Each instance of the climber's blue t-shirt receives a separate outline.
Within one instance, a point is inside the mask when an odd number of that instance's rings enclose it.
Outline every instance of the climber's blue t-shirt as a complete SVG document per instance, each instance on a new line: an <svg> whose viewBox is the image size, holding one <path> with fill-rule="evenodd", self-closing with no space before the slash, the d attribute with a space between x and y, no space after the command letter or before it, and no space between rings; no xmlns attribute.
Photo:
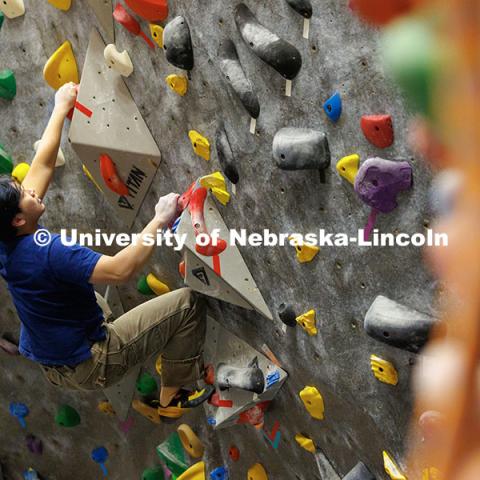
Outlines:
<svg viewBox="0 0 480 480"><path fill-rule="evenodd" d="M106 336L103 321L102 311L97 304L93 286L88 282L101 255L87 248L78 245L68 246L62 244L60 235L52 234L50 243L43 247L36 244L33 235L20 236L8 243L0 243L0 273L6 281L21 322L21 329L19 351L27 358L45 365L65 365L74 366L91 357L91 345L97 341L104 340Z"/></svg>

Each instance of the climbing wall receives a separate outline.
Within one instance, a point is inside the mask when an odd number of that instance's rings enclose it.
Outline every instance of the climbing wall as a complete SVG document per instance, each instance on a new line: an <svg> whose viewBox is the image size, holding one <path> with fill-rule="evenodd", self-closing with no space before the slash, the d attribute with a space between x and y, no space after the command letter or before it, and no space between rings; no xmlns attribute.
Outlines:
<svg viewBox="0 0 480 480"><path fill-rule="evenodd" d="M161 48L150 49L144 41L115 24L117 49L128 49L136 71L125 81L163 157L133 228L138 231L152 216L158 196L174 191L184 192L194 180L221 168L213 145L217 126L224 121L240 177L229 205L217 207L227 227L255 231L312 233L320 229L351 234L366 224L370 209L355 195L352 185L337 175L334 164L342 157L358 152L362 161L378 156L391 160L407 160L413 168L414 188L400 197L399 207L391 214L379 215L376 226L383 232L421 232L430 224L426 202L430 177L421 160L413 157L407 146L407 113L402 99L377 62L378 34L353 16L345 0L314 0L308 41L303 38L304 20L282 0L245 1L260 21L295 46L303 57L303 67L292 83L291 97L285 96L286 80L254 55L241 38L234 22L235 1L178 0L170 2L170 19L182 14L190 26L195 58L187 94L182 97L170 90L164 80L167 75L185 73L168 63ZM247 246L239 249L274 319L270 322L254 311L210 299L211 317L258 352L272 351L289 377L267 412L263 429L246 424L215 430L201 408L185 418L204 443L207 472L225 464L232 480L245 479L250 466L260 461L273 480L341 478L362 460L378 479L388 479L383 468L382 450L387 450L400 465L411 406L411 371L419 355L388 346L366 335L363 326L364 316L379 294L425 314L433 314L432 299L436 286L422 266L420 248L324 247L310 263L299 264L292 246L263 248ZM161 462L155 450L176 428L175 424L155 425L133 411L127 424L97 409L105 397L100 393L61 391L46 383L35 364L0 351L0 461L5 479L17 479L30 465L46 480L70 478L89 479L102 477L101 467L90 458L92 450L103 445L110 452L106 465L110 479L140 478L143 470ZM81 72L92 27L106 33L88 2L73 0L71 10L63 13L45 1L26 1L26 15L4 21L0 31L0 68L11 68L17 77L17 95L12 102L0 99L0 142L18 163L31 160L34 147L53 107L53 91L43 81L41 73L46 60L66 40L70 40ZM51 229L78 228L80 232L125 230L123 221L82 172L82 164L67 140L67 128L62 143L67 165L57 169L42 223ZM323 185L316 171L281 171L272 159L272 139L282 127L312 128L327 133L332 159ZM244 69L262 106L253 136L250 132L251 118L223 78L217 55L224 39L232 38ZM360 128L361 115L387 113L393 117L395 143L383 150L368 143ZM184 284L178 273L179 254L160 247L144 272L153 271L173 288ZM282 303L291 304L298 316L312 309L316 312L318 335L310 336L300 327L287 329L275 313ZM18 339L18 321L4 284L0 288L0 336ZM370 365L371 354L390 361L399 373L396 387L376 380ZM324 420L311 418L298 394L307 386L316 387L324 402ZM82 418L80 424L71 428L61 427L53 420L60 404L72 405ZM194 129L211 141L211 158L208 162L194 153L187 133ZM330 122L321 106L337 90L343 98L343 113L337 124ZM133 283L118 288L124 309L129 309L145 300ZM25 428L9 412L10 402L25 403L30 409ZM313 454L299 447L294 438L299 432L312 439L319 450ZM25 439L30 433L43 441L43 455L31 453ZM240 459L234 463L228 453L233 444L240 450ZM141 29L148 35L148 22L141 22ZM155 376L153 363L144 368Z"/></svg>

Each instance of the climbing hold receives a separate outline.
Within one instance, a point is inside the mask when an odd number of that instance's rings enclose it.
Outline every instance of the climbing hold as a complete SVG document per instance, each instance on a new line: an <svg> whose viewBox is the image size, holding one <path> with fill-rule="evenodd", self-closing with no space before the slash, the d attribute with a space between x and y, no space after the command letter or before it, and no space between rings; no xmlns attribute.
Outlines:
<svg viewBox="0 0 480 480"><path fill-rule="evenodd" d="M129 192L128 188L118 174L114 163L110 156L106 154L100 154L100 171L106 185L110 190L122 196L128 196Z"/></svg>
<svg viewBox="0 0 480 480"><path fill-rule="evenodd" d="M244 71L239 59L236 47L232 40L228 39L221 44L218 54L219 58L219 67L225 79L232 88L251 117L257 119L260 114L260 105L256 94L251 83L248 79Z"/></svg>
<svg viewBox="0 0 480 480"><path fill-rule="evenodd" d="M189 137L193 147L195 153L201 157L208 161L210 160L210 144L207 138L203 137L201 134L194 130L189 130Z"/></svg>
<svg viewBox="0 0 480 480"><path fill-rule="evenodd" d="M371 362L371 368L374 375L378 380L384 383L389 384L394 386L398 384L398 374L395 368L392 363L377 356L372 354L370 358Z"/></svg>
<svg viewBox="0 0 480 480"><path fill-rule="evenodd" d="M428 467L430 468L425 468L422 472L422 480L441 480L441 471L434 467Z"/></svg>
<svg viewBox="0 0 480 480"><path fill-rule="evenodd" d="M306 313L301 315L296 318L296 322L309 334L307 335L313 336L317 335L318 331L316 327L316 315L315 310L312 309Z"/></svg>
<svg viewBox="0 0 480 480"><path fill-rule="evenodd" d="M211 364L207 364L205 368L204 380L206 384L211 385L215 384L215 373L214 366Z"/></svg>
<svg viewBox="0 0 480 480"><path fill-rule="evenodd" d="M121 25L127 30L134 35L142 38L147 44L150 48L154 49L155 47L154 43L150 40L142 30L140 25L138 21L124 8L122 4L117 3L113 13L113 17L115 21Z"/></svg>
<svg viewBox="0 0 480 480"><path fill-rule="evenodd" d="M65 41L53 54L46 63L43 70L43 75L45 80L53 89L57 90L68 82L79 83L79 77L77 64L71 45L69 41Z"/></svg>
<svg viewBox="0 0 480 480"><path fill-rule="evenodd" d="M176 480L206 480L206 467L204 462L198 462L189 468L182 474Z"/></svg>
<svg viewBox="0 0 480 480"><path fill-rule="evenodd" d="M247 480L268 480L268 476L264 468L261 464L257 463L250 467L247 474Z"/></svg>
<svg viewBox="0 0 480 480"><path fill-rule="evenodd" d="M392 119L390 115L364 115L361 119L361 128L366 138L370 143L379 148L386 148L392 145L394 141L394 135Z"/></svg>
<svg viewBox="0 0 480 480"><path fill-rule="evenodd" d="M184 473L188 469L188 465L184 450L178 433L176 431L169 435L164 442L157 446L156 451L162 461L172 473L173 475L177 477Z"/></svg>
<svg viewBox="0 0 480 480"><path fill-rule="evenodd" d="M5 16L4 16L3 12L0 11L0 30L2 26L4 21Z"/></svg>
<svg viewBox="0 0 480 480"><path fill-rule="evenodd" d="M378 26L385 25L397 17L406 13L411 10L415 3L414 0L391 0L387 1L381 0L350 0L349 7L366 21Z"/></svg>
<svg viewBox="0 0 480 480"><path fill-rule="evenodd" d="M2 0L0 3L0 10L4 13L6 17L12 19L24 15L25 11L24 0Z"/></svg>
<svg viewBox="0 0 480 480"><path fill-rule="evenodd" d="M262 371L253 360L250 365L244 368L231 366L221 363L217 366L216 373L216 379L220 390L235 388L252 392L259 394L263 393L265 389L265 379Z"/></svg>
<svg viewBox="0 0 480 480"><path fill-rule="evenodd" d="M232 461L233 461L237 462L240 458L240 452L237 446L232 445L229 449L229 455Z"/></svg>
<svg viewBox="0 0 480 480"><path fill-rule="evenodd" d="M224 465L213 470L210 474L210 480L229 480L229 478L228 471Z"/></svg>
<svg viewBox="0 0 480 480"><path fill-rule="evenodd" d="M340 93L336 92L324 103L323 107L326 114L334 123L338 122L342 112L342 102L341 98Z"/></svg>
<svg viewBox="0 0 480 480"><path fill-rule="evenodd" d="M153 290L149 287L145 275L142 275L139 279L137 283L137 290L144 295L154 295L154 294Z"/></svg>
<svg viewBox="0 0 480 480"><path fill-rule="evenodd" d="M30 452L34 454L41 455L42 455L43 451L43 445L42 441L38 438L31 434L28 434L26 438L27 447Z"/></svg>
<svg viewBox="0 0 480 480"><path fill-rule="evenodd" d="M165 20L168 16L169 9L168 8L168 0L125 0L125 1L129 8L142 18L151 22Z"/></svg>
<svg viewBox="0 0 480 480"><path fill-rule="evenodd" d="M237 424L249 424L257 428L262 428L264 423L265 412L272 401L264 401L255 405L249 409L241 413L240 414L237 421Z"/></svg>
<svg viewBox="0 0 480 480"><path fill-rule="evenodd" d="M297 316L294 310L292 305L281 303L278 309L278 315L281 321L286 325L293 328L297 326L297 322L296 320Z"/></svg>
<svg viewBox="0 0 480 480"><path fill-rule="evenodd" d="M167 76L165 80L170 89L176 93L181 96L185 96L188 90L188 79L186 76L174 74L170 74L172 75Z"/></svg>
<svg viewBox="0 0 480 480"><path fill-rule="evenodd" d="M72 0L48 0L49 3L56 8L64 11L68 11L71 7Z"/></svg>
<svg viewBox="0 0 480 480"><path fill-rule="evenodd" d="M76 410L72 407L68 405L61 405L57 411L57 413L55 417L55 421L57 425L70 428L79 425L81 421L80 416Z"/></svg>
<svg viewBox="0 0 480 480"><path fill-rule="evenodd" d="M116 413L112 405L109 401L103 401L99 403L97 407L99 411L105 414L110 416L114 416Z"/></svg>
<svg viewBox="0 0 480 480"><path fill-rule="evenodd" d="M106 477L108 473L105 464L108 459L109 455L107 449L104 447L98 447L94 449L93 449L91 453L91 457L93 461L99 464L101 468L104 475Z"/></svg>
<svg viewBox="0 0 480 480"><path fill-rule="evenodd" d="M22 162L22 163L17 164L13 170L11 175L14 180L21 184L22 184L24 180L30 169L30 165L26 163Z"/></svg>
<svg viewBox="0 0 480 480"><path fill-rule="evenodd" d="M409 308L383 296L377 296L367 312L365 316L365 329L368 335L380 341L411 352L418 353L427 341L431 330L436 322L436 319L428 315Z"/></svg>
<svg viewBox="0 0 480 480"><path fill-rule="evenodd" d="M204 446L198 437L190 427L186 424L180 424L177 429L180 439L184 448L189 454L192 458L199 458L203 456L204 452Z"/></svg>
<svg viewBox="0 0 480 480"><path fill-rule="evenodd" d="M93 177L85 165L82 165L82 169L84 173L91 182L93 183L100 193L103 193L101 188L94 178Z"/></svg>
<svg viewBox="0 0 480 480"><path fill-rule="evenodd" d="M366 466L360 461L349 473L347 473L343 480L375 480L374 476Z"/></svg>
<svg viewBox="0 0 480 480"><path fill-rule="evenodd" d="M136 388L139 393L144 396L148 396L153 394L157 392L158 386L156 381L149 373L145 372L138 378L136 384Z"/></svg>
<svg viewBox="0 0 480 480"><path fill-rule="evenodd" d="M312 439L305 436L301 434L296 434L295 437L296 442L300 445L299 446L308 451L308 452L315 453L316 449L316 447Z"/></svg>
<svg viewBox="0 0 480 480"><path fill-rule="evenodd" d="M159 47L163 49L163 35L164 29L162 26L154 24L150 24L149 26L151 35L154 41Z"/></svg>
<svg viewBox="0 0 480 480"><path fill-rule="evenodd" d="M322 183L325 183L325 171L330 165L331 159L329 145L326 135L322 132L311 129L293 128L287 127L278 131L275 136L273 142L273 156L278 167L284 170L294 170L317 169L320 171L320 176Z"/></svg>
<svg viewBox="0 0 480 480"><path fill-rule="evenodd" d="M13 170L13 160L11 156L7 153L2 144L0 144L0 174L11 174Z"/></svg>
<svg viewBox="0 0 480 480"><path fill-rule="evenodd" d="M230 200L230 195L227 190L225 179L221 173L222 172L213 172L215 173L199 178L199 184L203 187L211 190L212 194L218 199L223 206L227 205Z"/></svg>
<svg viewBox="0 0 480 480"><path fill-rule="evenodd" d="M23 479L26 480L40 480L40 479L37 472L31 468L29 468L29 469L23 472Z"/></svg>
<svg viewBox="0 0 480 480"><path fill-rule="evenodd" d="M292 8L298 13L309 20L312 16L313 12L312 6L310 2L310 0L286 0L286 1L291 8Z"/></svg>
<svg viewBox="0 0 480 480"><path fill-rule="evenodd" d="M245 4L241 3L236 7L235 16L235 21L238 29L242 37L246 43L261 60L268 64L288 80L293 80L298 74L302 65L302 58L300 53L293 45L282 39L258 22L255 16Z"/></svg>
<svg viewBox="0 0 480 480"><path fill-rule="evenodd" d="M235 159L225 128L223 120L218 126L215 139L218 160L225 175L233 184L237 184L239 180L239 174L235 163Z"/></svg>
<svg viewBox="0 0 480 480"><path fill-rule="evenodd" d="M383 451L383 455L384 465L385 470L392 480L407 480L407 478L402 472L391 456L387 451Z"/></svg>
<svg viewBox="0 0 480 480"><path fill-rule="evenodd" d="M324 410L325 410L323 398L322 396L316 387L306 386L299 394L299 395L307 410L313 418L320 420L324 420Z"/></svg>
<svg viewBox="0 0 480 480"><path fill-rule="evenodd" d="M0 71L0 98L3 98L7 100L12 100L16 95L17 89L15 76L12 70L8 69Z"/></svg>
<svg viewBox="0 0 480 480"><path fill-rule="evenodd" d="M355 184L355 179L358 173L360 160L360 156L357 154L352 154L344 157L337 162L336 169L340 176L344 178L352 184Z"/></svg>
<svg viewBox="0 0 480 480"><path fill-rule="evenodd" d="M159 280L154 274L151 273L146 276L146 281L147 285L152 292L158 296L160 296L170 292L171 291L169 287L164 283Z"/></svg>
<svg viewBox="0 0 480 480"><path fill-rule="evenodd" d="M141 400L136 399L132 401L132 408L137 412L152 422L156 424L161 424L161 418L158 411L158 405L151 405Z"/></svg>
<svg viewBox="0 0 480 480"><path fill-rule="evenodd" d="M168 23L164 29L163 36L163 47L166 53L166 57L167 61L176 67L185 70L192 70L194 66L194 57L189 26L185 18L181 16L178 16Z"/></svg>
<svg viewBox="0 0 480 480"><path fill-rule="evenodd" d="M295 236L290 236L289 239L294 246L295 247L297 260L301 263L307 263L313 260L318 253L320 248L314 245L304 244L302 240Z"/></svg>
<svg viewBox="0 0 480 480"><path fill-rule="evenodd" d="M29 414L29 409L27 405L23 403L21 403L11 402L9 406L9 411L12 416L18 419L19 423L21 424L22 428L26 428L26 423L25 419Z"/></svg>
<svg viewBox="0 0 480 480"><path fill-rule="evenodd" d="M142 474L142 480L165 480L165 476L163 467L159 466L156 466L156 467L145 469Z"/></svg>
<svg viewBox="0 0 480 480"><path fill-rule="evenodd" d="M65 163L66 163L64 154L61 148L59 148L55 165L55 167L59 167L65 165ZM41 142L41 140L39 140L34 143L33 147L35 152L37 152Z"/></svg>
<svg viewBox="0 0 480 480"><path fill-rule="evenodd" d="M128 77L133 73L134 69L131 59L127 51L119 52L114 44L110 44L105 47L104 53L104 57L107 65L112 68L116 71L123 76Z"/></svg>

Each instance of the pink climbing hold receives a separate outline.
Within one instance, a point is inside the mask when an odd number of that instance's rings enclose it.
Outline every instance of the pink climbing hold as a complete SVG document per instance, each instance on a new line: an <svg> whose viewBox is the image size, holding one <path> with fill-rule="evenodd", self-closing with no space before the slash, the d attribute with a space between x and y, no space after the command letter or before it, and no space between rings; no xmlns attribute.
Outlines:
<svg viewBox="0 0 480 480"><path fill-rule="evenodd" d="M361 119L361 127L364 134L368 141L378 148L386 148L392 145L394 141L394 133L392 119L390 115L364 115Z"/></svg>

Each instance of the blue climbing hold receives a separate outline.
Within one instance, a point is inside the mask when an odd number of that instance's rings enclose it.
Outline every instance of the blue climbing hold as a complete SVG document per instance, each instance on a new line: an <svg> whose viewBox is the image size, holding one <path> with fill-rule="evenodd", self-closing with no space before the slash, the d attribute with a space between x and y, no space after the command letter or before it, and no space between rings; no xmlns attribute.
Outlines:
<svg viewBox="0 0 480 480"><path fill-rule="evenodd" d="M92 460L99 464L103 472L104 476L107 476L108 473L105 464L109 456L107 449L104 447L98 447L94 449L93 449L91 453L91 456Z"/></svg>
<svg viewBox="0 0 480 480"><path fill-rule="evenodd" d="M332 121L336 123L339 119L341 115L342 111L342 101L339 92L337 92L329 98L324 104L323 107L326 114Z"/></svg>
<svg viewBox="0 0 480 480"><path fill-rule="evenodd" d="M39 480L39 478L37 472L31 468L29 468L29 469L23 472L23 479L26 480Z"/></svg>
<svg viewBox="0 0 480 480"><path fill-rule="evenodd" d="M216 425L216 421L215 418L210 416L210 417L207 418L207 423L208 421L209 425L214 426Z"/></svg>
<svg viewBox="0 0 480 480"><path fill-rule="evenodd" d="M26 404L20 403L11 402L9 408L10 414L18 419L20 423L23 428L26 428L26 423L25 418L29 413L29 409Z"/></svg>
<svg viewBox="0 0 480 480"><path fill-rule="evenodd" d="M210 480L228 480L229 478L228 474L228 470L223 466L217 468L210 473Z"/></svg>

